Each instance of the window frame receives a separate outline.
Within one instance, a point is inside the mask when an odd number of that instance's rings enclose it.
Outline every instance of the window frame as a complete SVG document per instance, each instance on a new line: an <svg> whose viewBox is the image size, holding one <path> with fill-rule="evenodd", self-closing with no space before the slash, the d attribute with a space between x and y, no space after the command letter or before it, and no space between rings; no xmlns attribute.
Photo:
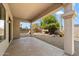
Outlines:
<svg viewBox="0 0 79 59"><path fill-rule="evenodd" d="M6 39L6 10L3 4L1 2L0 5L0 10L1 8L0 13L0 20L3 20L4 22L4 30L3 28L4 33L3 37L0 42L1 42Z"/></svg>

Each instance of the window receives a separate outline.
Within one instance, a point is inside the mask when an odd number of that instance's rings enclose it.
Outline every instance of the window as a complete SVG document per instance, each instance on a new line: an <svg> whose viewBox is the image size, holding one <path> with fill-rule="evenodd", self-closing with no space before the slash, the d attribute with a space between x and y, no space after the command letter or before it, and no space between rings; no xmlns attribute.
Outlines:
<svg viewBox="0 0 79 59"><path fill-rule="evenodd" d="M30 23L26 22L20 22L20 28L22 29L26 29L24 30L29 29L30 29Z"/></svg>
<svg viewBox="0 0 79 59"><path fill-rule="evenodd" d="M6 40L6 21L5 23L6 19L6 14L4 6L0 3L0 42L4 40L5 38Z"/></svg>

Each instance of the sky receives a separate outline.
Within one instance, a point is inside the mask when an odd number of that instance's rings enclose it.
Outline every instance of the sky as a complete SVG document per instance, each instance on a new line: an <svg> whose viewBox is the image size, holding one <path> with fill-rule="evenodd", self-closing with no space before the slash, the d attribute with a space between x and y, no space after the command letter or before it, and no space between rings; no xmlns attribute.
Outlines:
<svg viewBox="0 0 79 59"><path fill-rule="evenodd" d="M74 22L76 24L79 24L79 3L75 4L74 3L74 8L77 14L77 18L76 16Z"/></svg>
<svg viewBox="0 0 79 59"><path fill-rule="evenodd" d="M79 24L79 3L74 3L73 5L73 9L76 11L77 15L74 19L74 24ZM64 26L64 19L61 18L61 14L64 14L64 9L63 8L54 14L59 22L61 23L61 19L62 21L62 26Z"/></svg>

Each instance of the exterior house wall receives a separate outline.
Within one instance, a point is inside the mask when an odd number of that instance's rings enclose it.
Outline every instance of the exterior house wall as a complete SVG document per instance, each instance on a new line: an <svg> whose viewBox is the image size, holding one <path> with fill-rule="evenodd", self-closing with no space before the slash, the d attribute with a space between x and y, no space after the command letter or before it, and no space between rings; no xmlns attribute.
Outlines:
<svg viewBox="0 0 79 59"><path fill-rule="evenodd" d="M4 3L2 3L6 11L6 39L4 41L0 42L0 56L4 54L4 53L8 47L10 43L9 42L9 37L8 33L9 35L8 29L9 31L8 26L8 22L7 22L10 16L11 22L12 27L11 25L11 32L12 30L11 35L11 39L13 39L13 18L9 8L8 4Z"/></svg>
<svg viewBox="0 0 79 59"><path fill-rule="evenodd" d="M14 18L13 27L13 38L16 39L20 37L20 20L19 20L16 18Z"/></svg>

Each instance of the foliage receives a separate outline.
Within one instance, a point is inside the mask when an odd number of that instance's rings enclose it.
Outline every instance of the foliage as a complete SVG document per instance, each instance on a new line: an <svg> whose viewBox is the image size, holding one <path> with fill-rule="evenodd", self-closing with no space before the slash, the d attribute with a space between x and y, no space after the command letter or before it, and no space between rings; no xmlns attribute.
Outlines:
<svg viewBox="0 0 79 59"><path fill-rule="evenodd" d="M44 17L43 16L41 23L41 28L46 29L50 30L48 31L51 32L52 31L53 32L61 27L60 26L60 25L55 16L51 15L49 15Z"/></svg>

